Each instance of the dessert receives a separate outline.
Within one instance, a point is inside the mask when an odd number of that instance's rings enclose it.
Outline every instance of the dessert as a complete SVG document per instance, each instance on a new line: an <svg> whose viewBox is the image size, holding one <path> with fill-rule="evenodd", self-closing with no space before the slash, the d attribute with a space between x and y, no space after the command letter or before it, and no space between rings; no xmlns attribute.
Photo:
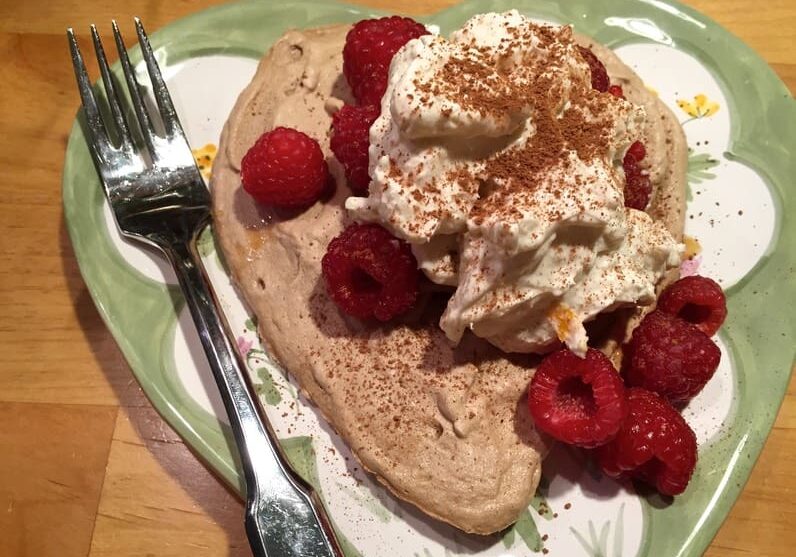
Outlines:
<svg viewBox="0 0 796 557"><path fill-rule="evenodd" d="M214 230L236 285L258 318L260 335L270 352L290 373L367 469L396 496L467 532L488 534L512 524L535 493L549 440L536 429L526 393L543 353L565 345L603 366L598 378L585 370L580 379L611 388L597 413L604 422L574 439L586 447L604 443L627 427L623 388L599 349L620 364L622 343L647 310L635 304L653 302L656 293L675 277L684 217L685 143L681 129L667 109L612 52L562 27L538 26L514 12L477 16L448 41L390 17L387 47L395 52L379 111L371 108L382 87L383 56L367 63L373 72L343 67L343 53L350 27L342 25L286 32L261 62L255 77L239 98L224 129L212 181ZM279 127L295 128L320 143L337 186L332 196L302 209L288 211L256 202L241 186L241 162L261 135ZM363 190L362 129L371 118L368 197L350 196ZM585 49L607 68L596 80ZM381 36L357 31L353 36L366 43ZM606 457L616 475L631 469ZM630 197L647 212L624 206ZM517 187L524 180L540 187ZM503 296L518 289L522 296Z"/></svg>
<svg viewBox="0 0 796 557"><path fill-rule="evenodd" d="M350 197L345 206L355 220L377 222L411 244L425 274L435 283L457 286L439 323L449 338L457 343L466 328L507 352L545 353L562 342L583 357L588 343L584 323L604 311L654 300L655 286L664 272L679 265L680 249L668 230L645 213L624 207L624 174L617 171L628 148L645 134L645 127L660 127L660 122L649 122L643 107L596 90L592 73L572 35L572 28L534 25L517 12L475 15L447 39L429 34L412 41L395 55L380 115L371 128L371 180L368 198ZM651 141L650 150L667 154L666 144Z"/></svg>

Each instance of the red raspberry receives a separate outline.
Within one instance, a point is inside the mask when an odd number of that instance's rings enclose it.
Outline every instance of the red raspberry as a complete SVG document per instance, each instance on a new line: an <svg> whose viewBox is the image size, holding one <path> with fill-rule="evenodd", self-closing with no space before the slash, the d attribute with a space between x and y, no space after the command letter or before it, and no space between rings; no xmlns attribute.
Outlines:
<svg viewBox="0 0 796 557"><path fill-rule="evenodd" d="M662 292L658 300L657 309L669 314L677 316L694 325L707 335L712 336L717 332L727 315L726 300L721 288L714 280L696 275L683 278L671 285Z"/></svg>
<svg viewBox="0 0 796 557"><path fill-rule="evenodd" d="M626 152L624 157L625 161L629 161L629 159L633 159L638 162L644 159L646 155L646 151L645 147L643 143L639 141L634 141L636 142L632 143Z"/></svg>
<svg viewBox="0 0 796 557"><path fill-rule="evenodd" d="M414 305L418 291L418 274L417 263L409 245L391 235L387 230L376 224L352 224L330 242L322 261L322 270L328 293L343 312L364 319L374 317L381 321L386 321L404 312Z"/></svg>
<svg viewBox="0 0 796 557"><path fill-rule="evenodd" d="M625 173L626 181L624 190L625 206L631 208L643 211L647 207L652 190L651 181L648 174L641 168L640 163L646 156L646 150L644 146L640 141L635 141L628 149L623 160L623 169Z"/></svg>
<svg viewBox="0 0 796 557"><path fill-rule="evenodd" d="M697 394L714 374L720 360L720 350L712 340L695 326L675 316L657 310L648 314L633 332L630 342L625 347L623 371L629 385L643 387L664 396L673 403L685 402Z"/></svg>
<svg viewBox="0 0 796 557"><path fill-rule="evenodd" d="M628 414L615 438L596 450L596 454L601 467L608 476L616 478L627 476L638 478L655 487L662 494L677 495L685 490L694 470L697 459L697 447L695 434L680 414L664 399L652 392L638 388L629 388L627 392Z"/></svg>
<svg viewBox="0 0 796 557"><path fill-rule="evenodd" d="M611 85L608 89L608 93L618 98L625 99L625 98L622 87L618 85Z"/></svg>
<svg viewBox="0 0 796 557"><path fill-rule="evenodd" d="M282 208L295 208L307 206L318 200L325 192L330 183L331 179L323 153L317 141L297 130L283 127L278 127L262 135L242 158L240 175L244 190L260 203Z"/></svg>
<svg viewBox="0 0 796 557"><path fill-rule="evenodd" d="M627 178L624 191L625 207L636 209L640 211L644 211L649 203L649 199L651 194L652 188L649 176L645 174L634 174Z"/></svg>
<svg viewBox="0 0 796 557"><path fill-rule="evenodd" d="M389 67L394 54L410 40L429 33L422 24L408 18L396 16L363 20L355 24L348 33L343 51L343 72L359 104L380 104L381 98L386 89Z"/></svg>
<svg viewBox="0 0 796 557"><path fill-rule="evenodd" d="M536 371L529 387L528 403L531 414L540 430L565 443L591 448L607 442L617 431L626 413L624 387L620 376L606 356L597 350L588 349L585 359L579 357L567 349L563 349L547 356Z"/></svg>
<svg viewBox="0 0 796 557"><path fill-rule="evenodd" d="M389 65L385 71L380 67L375 69L370 73L362 77L356 86L357 87L353 87L354 96L358 103L364 106L371 105L380 107L381 101L387 87Z"/></svg>
<svg viewBox="0 0 796 557"><path fill-rule="evenodd" d="M584 60L589 66L591 73L591 80L592 88L601 92L608 92L610 83L606 68L603 64L591 50L591 49L580 46L577 47Z"/></svg>
<svg viewBox="0 0 796 557"><path fill-rule="evenodd" d="M380 109L379 105L354 106L345 105L332 116L332 130L330 142L332 152L345 169L345 174L351 188L356 195L366 195L370 179L368 173L368 163L369 131L370 127L380 114Z"/></svg>

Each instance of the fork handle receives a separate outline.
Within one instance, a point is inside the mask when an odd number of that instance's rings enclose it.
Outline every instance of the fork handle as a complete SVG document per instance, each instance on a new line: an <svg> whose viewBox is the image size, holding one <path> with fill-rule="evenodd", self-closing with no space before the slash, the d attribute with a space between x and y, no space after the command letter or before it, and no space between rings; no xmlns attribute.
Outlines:
<svg viewBox="0 0 796 557"><path fill-rule="evenodd" d="M244 379L239 361L235 356L219 313L217 303L193 242L168 243L165 250L175 270L225 406L240 456L246 485L247 499L245 523L248 538L255 557L338 557L343 555L336 541L331 524L317 495L307 484L293 475L280 451L276 437L260 416Z"/></svg>

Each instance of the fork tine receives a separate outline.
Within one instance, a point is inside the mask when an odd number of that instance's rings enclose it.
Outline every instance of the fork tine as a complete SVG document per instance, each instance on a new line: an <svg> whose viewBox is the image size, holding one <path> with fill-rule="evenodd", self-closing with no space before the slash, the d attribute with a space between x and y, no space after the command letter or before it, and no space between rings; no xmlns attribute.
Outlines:
<svg viewBox="0 0 796 557"><path fill-rule="evenodd" d="M156 136L154 132L149 114L144 104L140 87L135 77L134 70L130 62L125 45L117 24L115 20L112 20L112 26L116 44L125 78L139 125L140 129L152 158L156 160L157 154L154 144Z"/></svg>
<svg viewBox="0 0 796 557"><path fill-rule="evenodd" d="M143 56L146 62L156 99L164 125L166 132L168 136L179 135L184 135L178 118L171 99L170 95L155 58L147 35L140 19L136 16L134 19L139 42Z"/></svg>
<svg viewBox="0 0 796 557"><path fill-rule="evenodd" d="M67 29L67 33L74 70L88 127L89 138L93 146L92 152L106 161L112 148L108 138L86 68L72 27Z"/></svg>
<svg viewBox="0 0 796 557"><path fill-rule="evenodd" d="M96 55L98 62L106 93L113 117L120 135L123 148L132 146L132 141L127 123L122 110L119 98L116 91L116 87L112 79L104 49L96 27L93 23L90 27Z"/></svg>

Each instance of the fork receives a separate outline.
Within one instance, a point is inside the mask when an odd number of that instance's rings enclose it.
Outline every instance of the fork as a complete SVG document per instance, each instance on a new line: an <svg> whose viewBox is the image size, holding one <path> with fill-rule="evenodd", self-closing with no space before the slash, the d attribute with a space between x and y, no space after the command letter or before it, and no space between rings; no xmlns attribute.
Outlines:
<svg viewBox="0 0 796 557"><path fill-rule="evenodd" d="M164 253L173 266L222 397L241 460L246 487L245 524L248 538L255 557L329 557L343 555L320 499L310 486L292 472L266 419L261 419L241 371L242 365L232 348L215 298L196 249L195 240L210 220L210 196L198 169L141 21L135 17L136 32L152 86L159 114L153 116L147 108L116 21L112 22L113 32L128 90L144 146L138 146L122 107L122 99L112 76L97 29L91 24L91 33L112 121L103 118L72 28L66 30L85 119L86 136L106 196L122 235L154 246ZM155 130L156 117L163 123L164 135L158 135ZM113 126L119 139L112 141L110 131Z"/></svg>

